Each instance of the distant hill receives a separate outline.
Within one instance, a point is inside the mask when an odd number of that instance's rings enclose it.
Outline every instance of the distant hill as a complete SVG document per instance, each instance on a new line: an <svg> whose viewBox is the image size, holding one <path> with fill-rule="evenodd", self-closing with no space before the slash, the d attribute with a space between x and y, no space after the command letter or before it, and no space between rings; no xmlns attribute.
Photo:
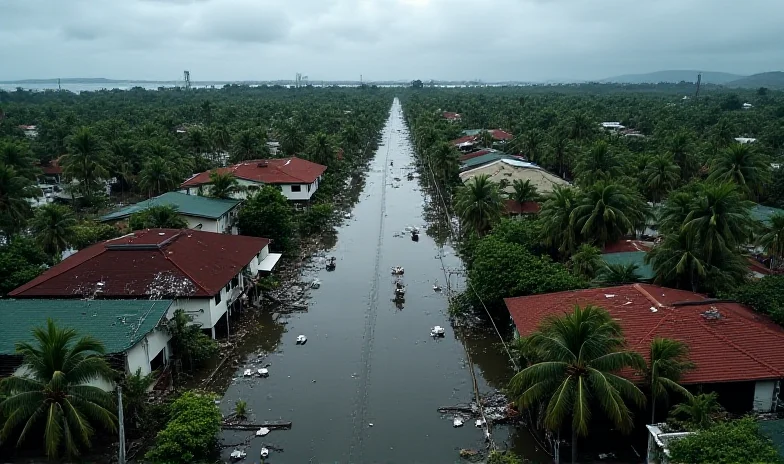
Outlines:
<svg viewBox="0 0 784 464"><path fill-rule="evenodd" d="M642 74L632 74L613 77L601 80L600 82L613 83L639 84L650 83L659 83L663 82L672 83L677 83L682 81L689 82L696 82L697 76L700 72L695 70L668 70ZM720 72L702 72L702 82L713 84L724 84L744 78L746 76Z"/></svg>
<svg viewBox="0 0 784 464"><path fill-rule="evenodd" d="M736 87L755 88L764 87L776 89L784 89L784 72L778 71L767 72L756 74L728 82L725 86L732 87Z"/></svg>

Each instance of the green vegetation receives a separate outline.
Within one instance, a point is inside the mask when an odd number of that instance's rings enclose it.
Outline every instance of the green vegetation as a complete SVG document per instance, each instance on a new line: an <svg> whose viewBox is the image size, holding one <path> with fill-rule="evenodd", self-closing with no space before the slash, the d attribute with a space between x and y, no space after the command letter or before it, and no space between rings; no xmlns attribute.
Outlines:
<svg viewBox="0 0 784 464"><path fill-rule="evenodd" d="M781 297L784 292L784 276L767 276L763 278L745 283L737 287L720 292L720 296L732 299L748 306L760 313L770 317L779 324L784 326L784 302Z"/></svg>
<svg viewBox="0 0 784 464"><path fill-rule="evenodd" d="M136 213L132 214L129 219L128 225L131 230L141 230L151 228L160 228L183 229L188 227L186 220L179 216L175 206L167 205L156 205Z"/></svg>
<svg viewBox="0 0 784 464"><path fill-rule="evenodd" d="M45 268L53 263L52 258L43 251L33 238L21 237L15 237L6 245L0 245L0 296L4 296L9 292L38 276Z"/></svg>
<svg viewBox="0 0 784 464"><path fill-rule="evenodd" d="M743 462L773 464L783 462L770 439L760 433L757 423L751 418L744 418L739 420L716 424L693 435L686 436L669 444L670 456L670 461L674 463L705 464L726 464Z"/></svg>
<svg viewBox="0 0 784 464"><path fill-rule="evenodd" d="M272 186L264 186L255 193L248 197L238 215L240 234L268 238L272 240L271 248L280 251L290 251L294 245L293 241L295 228L293 213L288 201L278 189Z"/></svg>
<svg viewBox="0 0 784 464"><path fill-rule="evenodd" d="M172 317L168 322L167 328L172 338L170 343L172 347L172 355L182 360L191 370L195 367L218 352L218 346L216 342L208 336L203 333L200 326L193 323L193 318L181 309L177 309Z"/></svg>
<svg viewBox="0 0 784 464"><path fill-rule="evenodd" d="M117 426L116 408L112 395L86 383L93 379L112 380L115 374L103 358L104 349L100 342L89 336L79 337L74 330L57 327L50 319L45 328L38 328L33 331L34 343L19 343L15 349L23 358L23 365L28 372L23 376L11 376L2 380L2 387L9 395L0 405L0 409L6 418L2 431L2 440L14 440L18 446L27 441L40 440L47 456L54 459L64 452L69 456L78 456L81 451L90 446L97 426L106 431L115 431Z"/></svg>
<svg viewBox="0 0 784 464"><path fill-rule="evenodd" d="M170 410L171 421L156 436L154 447L145 455L145 459L153 463L182 464L211 461L217 450L217 437L219 432L222 416L211 395L195 393L190 391L185 393L172 403Z"/></svg>

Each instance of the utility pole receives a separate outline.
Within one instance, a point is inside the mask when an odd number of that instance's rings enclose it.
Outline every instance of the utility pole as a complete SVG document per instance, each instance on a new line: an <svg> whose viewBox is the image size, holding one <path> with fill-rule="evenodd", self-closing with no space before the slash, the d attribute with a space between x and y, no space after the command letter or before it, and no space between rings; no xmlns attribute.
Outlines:
<svg viewBox="0 0 784 464"><path fill-rule="evenodd" d="M187 70L185 70L183 74L184 74L185 90L190 90L191 86L190 72Z"/></svg>
<svg viewBox="0 0 784 464"><path fill-rule="evenodd" d="M122 392L121 387L118 383L117 387L118 405L118 414L119 436L119 445L118 464L125 464L125 446L124 423L123 411L122 396Z"/></svg>
<svg viewBox="0 0 784 464"><path fill-rule="evenodd" d="M700 88L701 84L702 74L698 72L696 90L695 97L698 97L699 95Z"/></svg>

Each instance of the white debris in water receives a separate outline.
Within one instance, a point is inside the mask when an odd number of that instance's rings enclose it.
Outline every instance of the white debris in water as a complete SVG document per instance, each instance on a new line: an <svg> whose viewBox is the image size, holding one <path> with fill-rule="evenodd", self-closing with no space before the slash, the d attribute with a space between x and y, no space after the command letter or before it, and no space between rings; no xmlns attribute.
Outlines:
<svg viewBox="0 0 784 464"><path fill-rule="evenodd" d="M265 436L270 433L270 429L269 429L265 427L261 427L256 433L256 436Z"/></svg>

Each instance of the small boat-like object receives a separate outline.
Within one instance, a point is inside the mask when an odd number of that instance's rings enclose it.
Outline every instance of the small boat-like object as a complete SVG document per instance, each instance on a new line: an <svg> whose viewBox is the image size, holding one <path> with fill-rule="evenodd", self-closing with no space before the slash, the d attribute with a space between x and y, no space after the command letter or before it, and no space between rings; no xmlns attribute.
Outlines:
<svg viewBox="0 0 784 464"><path fill-rule="evenodd" d="M417 229L413 229L411 232L411 237L412 241L417 242L419 241L419 230Z"/></svg>
<svg viewBox="0 0 784 464"><path fill-rule="evenodd" d="M260 377L267 377L269 376L269 372L267 368L261 368L257 370L257 375Z"/></svg>
<svg viewBox="0 0 784 464"><path fill-rule="evenodd" d="M336 267L336 259L335 257L331 257L327 259L326 268L327 271L334 271Z"/></svg>
<svg viewBox="0 0 784 464"><path fill-rule="evenodd" d="M249 377L252 376L252 370L250 369L245 369L243 374L244 374L245 377Z"/></svg>
<svg viewBox="0 0 784 464"><path fill-rule="evenodd" d="M265 448L267 447L262 447L260 451L260 456L262 459L268 457L269 455L269 449Z"/></svg>
<svg viewBox="0 0 784 464"><path fill-rule="evenodd" d="M296 338L296 344L299 345L304 345L307 341L307 337L304 335L298 335Z"/></svg>
<svg viewBox="0 0 784 464"><path fill-rule="evenodd" d="M453 427L458 428L458 427L462 427L464 422L463 421L463 420L457 417L456 416L453 420Z"/></svg>
<svg viewBox="0 0 784 464"><path fill-rule="evenodd" d="M240 450L236 449L232 451L231 455L230 455L233 460L238 461L243 459L247 456L247 452Z"/></svg>
<svg viewBox="0 0 784 464"><path fill-rule="evenodd" d="M399 298L404 296L405 294L405 287L397 287L399 288L395 288L395 296Z"/></svg>
<svg viewBox="0 0 784 464"><path fill-rule="evenodd" d="M399 266L396 266L392 268L392 274L395 275L403 275L404 273L404 268Z"/></svg>
<svg viewBox="0 0 784 464"><path fill-rule="evenodd" d="M445 329L442 327L437 325L432 328L430 333L432 337L444 337L445 335Z"/></svg>
<svg viewBox="0 0 784 464"><path fill-rule="evenodd" d="M312 289L316 289L320 288L321 283L319 279L316 279L311 282L310 286Z"/></svg>
<svg viewBox="0 0 784 464"><path fill-rule="evenodd" d="M435 282L433 285L433 290L436 292L440 292L442 289L438 282Z"/></svg>

